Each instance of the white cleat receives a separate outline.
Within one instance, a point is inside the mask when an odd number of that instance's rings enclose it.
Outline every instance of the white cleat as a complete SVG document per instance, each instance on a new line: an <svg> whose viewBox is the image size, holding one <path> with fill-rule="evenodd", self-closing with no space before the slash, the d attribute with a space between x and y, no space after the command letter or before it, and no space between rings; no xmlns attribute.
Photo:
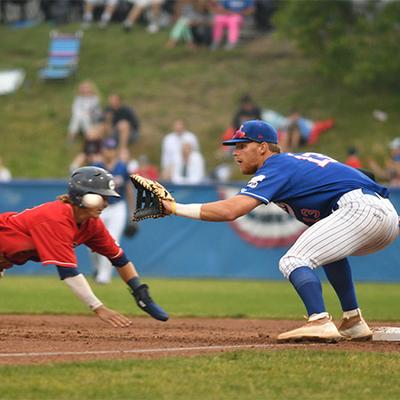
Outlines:
<svg viewBox="0 0 400 400"><path fill-rule="evenodd" d="M343 340L343 338L328 314L316 319L313 314L308 319L305 325L299 328L278 335L277 341L281 343L286 342L316 342L335 343Z"/></svg>
<svg viewBox="0 0 400 400"><path fill-rule="evenodd" d="M360 309L356 309L357 314L353 316L347 317L344 316L339 327L339 332L345 339L355 341L367 341L372 339L372 332L363 318Z"/></svg>

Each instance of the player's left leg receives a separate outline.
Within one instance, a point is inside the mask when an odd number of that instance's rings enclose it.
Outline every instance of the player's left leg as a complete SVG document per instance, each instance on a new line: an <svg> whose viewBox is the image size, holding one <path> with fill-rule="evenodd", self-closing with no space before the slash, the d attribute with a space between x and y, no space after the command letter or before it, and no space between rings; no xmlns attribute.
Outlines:
<svg viewBox="0 0 400 400"><path fill-rule="evenodd" d="M350 265L347 258L323 266L326 275L330 283L334 289L340 301L343 312L343 317L339 327L339 331L341 335L350 340L368 340L372 338L372 332L363 318L359 308Z"/></svg>

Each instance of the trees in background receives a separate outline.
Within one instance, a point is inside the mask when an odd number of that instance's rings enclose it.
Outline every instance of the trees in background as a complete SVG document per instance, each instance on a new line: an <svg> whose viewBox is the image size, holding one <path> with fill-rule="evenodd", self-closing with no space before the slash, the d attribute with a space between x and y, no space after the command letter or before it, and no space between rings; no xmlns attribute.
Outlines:
<svg viewBox="0 0 400 400"><path fill-rule="evenodd" d="M306 55L315 60L318 70L327 77L357 87L367 84L392 87L398 89L400 85L399 75L400 67L400 1L391 0L378 0L362 1L358 0L324 1L290 1L281 2L281 6L274 18L274 23L279 33L293 40Z"/></svg>

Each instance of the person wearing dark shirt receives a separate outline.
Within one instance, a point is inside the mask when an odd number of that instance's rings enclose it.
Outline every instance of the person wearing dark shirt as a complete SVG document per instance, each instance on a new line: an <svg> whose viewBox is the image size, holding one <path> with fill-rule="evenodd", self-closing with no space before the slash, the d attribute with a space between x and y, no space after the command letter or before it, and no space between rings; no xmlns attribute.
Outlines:
<svg viewBox="0 0 400 400"><path fill-rule="evenodd" d="M261 113L261 108L256 105L250 95L245 95L241 97L240 102L239 108L236 112L233 119L233 127L235 132L245 121L252 120L262 120Z"/></svg>
<svg viewBox="0 0 400 400"><path fill-rule="evenodd" d="M140 122L136 114L132 108L126 105L122 104L121 97L117 94L111 94L108 99L108 105L105 110L104 114L106 132L106 136L113 136L117 141L120 152L120 156L124 159L128 156L128 145L137 141L139 137Z"/></svg>

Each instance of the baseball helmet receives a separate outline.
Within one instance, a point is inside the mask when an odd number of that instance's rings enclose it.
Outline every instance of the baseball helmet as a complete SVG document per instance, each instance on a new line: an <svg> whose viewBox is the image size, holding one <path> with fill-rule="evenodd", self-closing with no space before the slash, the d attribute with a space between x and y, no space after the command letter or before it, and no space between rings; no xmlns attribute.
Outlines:
<svg viewBox="0 0 400 400"><path fill-rule="evenodd" d="M82 207L82 200L84 195L90 193L99 195L103 197L121 197L115 190L115 184L113 176L108 172L102 168L90 166L86 166L77 169L73 171L68 181L68 194L73 204L77 205Z"/></svg>

